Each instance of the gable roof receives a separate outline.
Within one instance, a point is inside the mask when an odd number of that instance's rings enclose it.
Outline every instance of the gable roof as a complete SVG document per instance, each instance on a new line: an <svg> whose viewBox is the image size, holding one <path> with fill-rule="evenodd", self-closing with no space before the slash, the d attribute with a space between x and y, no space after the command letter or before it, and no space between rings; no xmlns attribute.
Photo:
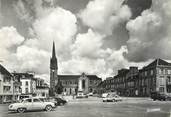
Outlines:
<svg viewBox="0 0 171 117"><path fill-rule="evenodd" d="M168 63L167 61L160 59L155 59L154 61L145 67L146 68L160 65L167 66L171 66L171 63Z"/></svg>
<svg viewBox="0 0 171 117"><path fill-rule="evenodd" d="M12 76L12 74L4 67L0 64L0 73L4 75Z"/></svg>
<svg viewBox="0 0 171 117"><path fill-rule="evenodd" d="M76 80L82 76L80 75L58 75L58 78L61 80L65 79L66 80L75 79ZM94 80L100 80L102 79L98 77L95 75L86 75L89 79Z"/></svg>

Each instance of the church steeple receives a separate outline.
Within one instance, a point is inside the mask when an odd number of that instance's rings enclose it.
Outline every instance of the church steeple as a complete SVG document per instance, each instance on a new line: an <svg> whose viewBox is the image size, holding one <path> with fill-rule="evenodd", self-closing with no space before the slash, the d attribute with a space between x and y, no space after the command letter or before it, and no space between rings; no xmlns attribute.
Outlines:
<svg viewBox="0 0 171 117"><path fill-rule="evenodd" d="M50 68L55 70L58 69L57 61L55 49L55 42L53 41L52 53L52 57L50 61Z"/></svg>
<svg viewBox="0 0 171 117"><path fill-rule="evenodd" d="M53 45L52 54L52 58L56 58L55 45L54 41L53 40Z"/></svg>

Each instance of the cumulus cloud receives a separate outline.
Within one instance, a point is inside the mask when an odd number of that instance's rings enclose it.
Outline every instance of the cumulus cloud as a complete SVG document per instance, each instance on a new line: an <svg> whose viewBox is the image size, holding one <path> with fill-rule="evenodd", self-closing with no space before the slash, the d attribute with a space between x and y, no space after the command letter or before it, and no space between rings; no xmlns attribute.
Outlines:
<svg viewBox="0 0 171 117"><path fill-rule="evenodd" d="M94 29L98 30L102 33L108 34L110 35L112 34L112 30L120 23L124 21L126 21L131 17L131 13L129 8L126 5L122 6L121 5L123 1L121 0L93 0L95 1L90 1L87 6L86 9L82 10L79 14L79 16L84 24Z"/></svg>
<svg viewBox="0 0 171 117"><path fill-rule="evenodd" d="M19 63L21 63L19 69L19 71L33 71L40 74L47 73L49 64L49 58L50 54L47 51L41 50L37 48L30 47L25 45L22 45L17 48L16 56Z"/></svg>
<svg viewBox="0 0 171 117"><path fill-rule="evenodd" d="M101 54L101 50L103 43L103 39L104 35L98 34L100 33L95 32L90 29L89 29L87 33L79 34L78 34L74 43L72 47L72 51L73 49L72 54L75 56L80 56L85 57L96 58L100 57L102 53Z"/></svg>
<svg viewBox="0 0 171 117"><path fill-rule="evenodd" d="M161 1L157 0L154 0L153 3L152 9L146 10L140 16L135 19L128 22L127 24L127 28L129 32L130 37L128 41L127 42L128 46L128 50L129 52L127 56L129 60L134 61L145 61L151 58L156 58L171 59L171 55L170 55L168 50L171 50L171 44L170 46L171 41L170 39L171 25L170 20L171 22L171 14L167 11L169 11L171 7L169 5L171 2L168 0Z"/></svg>
<svg viewBox="0 0 171 117"><path fill-rule="evenodd" d="M73 38L77 31L77 26L76 24L77 20L74 14L71 13L71 12L58 7L49 12L49 14L43 17L37 19L33 24L33 29L35 32L35 33L41 44L42 48L51 49L48 47L51 47L53 39L56 43L56 47L58 54L63 53L63 51L68 51L69 49L69 45L71 45Z"/></svg>
<svg viewBox="0 0 171 117"><path fill-rule="evenodd" d="M4 59L8 58L9 54L15 52L15 51L17 47L18 46L24 41L24 37L21 36L14 27L4 27L0 29L0 51L1 49L0 54L0 56L4 58Z"/></svg>

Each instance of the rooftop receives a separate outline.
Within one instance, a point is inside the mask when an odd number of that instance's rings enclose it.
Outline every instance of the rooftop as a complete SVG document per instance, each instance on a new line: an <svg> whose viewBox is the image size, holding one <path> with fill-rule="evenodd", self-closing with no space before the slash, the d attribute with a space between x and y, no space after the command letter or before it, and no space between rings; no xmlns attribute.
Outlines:
<svg viewBox="0 0 171 117"><path fill-rule="evenodd" d="M12 76L12 74L4 67L0 64L0 73L4 75L7 75Z"/></svg>

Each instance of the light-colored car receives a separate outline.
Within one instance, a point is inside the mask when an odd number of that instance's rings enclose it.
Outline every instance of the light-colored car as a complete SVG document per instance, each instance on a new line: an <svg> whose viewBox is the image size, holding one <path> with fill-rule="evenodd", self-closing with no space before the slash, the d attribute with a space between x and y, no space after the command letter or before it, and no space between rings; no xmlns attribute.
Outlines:
<svg viewBox="0 0 171 117"><path fill-rule="evenodd" d="M86 95L90 96L93 96L93 92L91 92Z"/></svg>
<svg viewBox="0 0 171 117"><path fill-rule="evenodd" d="M102 98L106 98L109 93L103 93L102 96Z"/></svg>
<svg viewBox="0 0 171 117"><path fill-rule="evenodd" d="M54 107L55 109L55 104L52 102L44 102L42 101L38 98L25 98L27 99L23 99L20 103L16 103L10 104L8 108L10 112L11 111L16 111L20 113L22 113L26 111L42 110L51 111Z"/></svg>
<svg viewBox="0 0 171 117"><path fill-rule="evenodd" d="M115 94L108 94L107 97L103 98L103 102L110 102L108 101L112 102L111 101L113 102L122 101L122 98L119 96Z"/></svg>
<svg viewBox="0 0 171 117"><path fill-rule="evenodd" d="M77 98L88 98L88 95L85 94L81 92L81 94L79 91L76 97Z"/></svg>

